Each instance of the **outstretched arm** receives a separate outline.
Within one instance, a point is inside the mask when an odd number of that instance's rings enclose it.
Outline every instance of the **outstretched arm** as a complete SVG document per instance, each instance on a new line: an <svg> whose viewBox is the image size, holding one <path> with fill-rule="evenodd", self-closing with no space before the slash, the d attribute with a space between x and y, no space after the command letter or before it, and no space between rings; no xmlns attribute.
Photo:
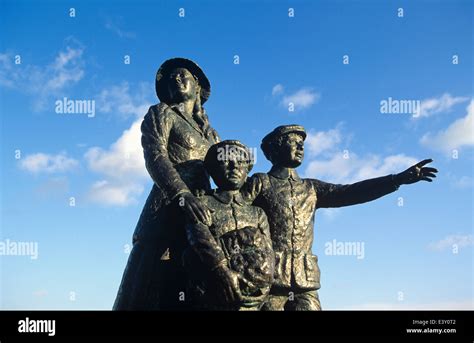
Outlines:
<svg viewBox="0 0 474 343"><path fill-rule="evenodd" d="M431 159L427 159L418 163L401 173L370 179L347 185L333 184L324 182L317 180L311 180L316 191L318 199L317 202L317 208L339 207L354 205L371 201L393 192L398 189L401 184L411 184L422 180L432 182L432 178L436 177L437 169L423 166L431 162Z"/></svg>

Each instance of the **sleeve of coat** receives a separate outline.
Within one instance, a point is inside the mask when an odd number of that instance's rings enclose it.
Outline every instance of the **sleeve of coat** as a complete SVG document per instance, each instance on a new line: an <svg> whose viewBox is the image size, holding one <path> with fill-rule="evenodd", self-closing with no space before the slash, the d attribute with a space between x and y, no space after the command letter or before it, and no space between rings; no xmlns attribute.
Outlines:
<svg viewBox="0 0 474 343"><path fill-rule="evenodd" d="M168 143L170 132L174 122L173 117L167 114L167 110L163 104L151 106L144 118L141 127L142 136L141 141L144 152L144 156L146 167L155 184L164 191L170 201L185 192L189 192L188 188L181 178L179 174L169 159L168 150Z"/></svg>
<svg viewBox="0 0 474 343"><path fill-rule="evenodd" d="M264 176L260 173L256 173L247 179L245 183L241 189L241 193L243 197L248 204L252 204L260 194L262 190L263 184L262 177Z"/></svg>
<svg viewBox="0 0 474 343"><path fill-rule="evenodd" d="M212 270L218 266L227 262L224 252L211 233L209 227L199 222L200 223L187 223L186 228L187 239L189 245L199 257L202 262Z"/></svg>
<svg viewBox="0 0 474 343"><path fill-rule="evenodd" d="M364 203L374 200L395 191L400 187L395 182L392 175L364 180L356 183L343 185L339 184L334 184L312 179L311 181L316 191L317 197L317 208L326 208L347 206Z"/></svg>
<svg viewBox="0 0 474 343"><path fill-rule="evenodd" d="M259 228L266 238L265 245L266 243L266 249L267 249L273 253L272 243L270 229L268 219L263 209L259 208L258 207L259 219L259 225L258 223Z"/></svg>

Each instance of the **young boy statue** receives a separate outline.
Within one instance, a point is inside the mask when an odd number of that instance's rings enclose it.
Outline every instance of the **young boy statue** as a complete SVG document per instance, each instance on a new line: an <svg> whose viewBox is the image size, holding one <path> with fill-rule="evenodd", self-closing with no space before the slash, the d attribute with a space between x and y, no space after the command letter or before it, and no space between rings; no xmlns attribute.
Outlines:
<svg viewBox="0 0 474 343"><path fill-rule="evenodd" d="M437 171L435 168L422 167L433 160L423 160L402 173L370 179L347 185L332 184L313 179L301 179L295 169L302 163L304 155L304 141L306 137L305 129L298 125L287 125L278 127L263 138L261 146L266 158L274 165L268 173L255 173L242 189L242 193L248 201L264 210L268 218L275 257L275 269L274 282L268 298L261 310L320 310L321 306L317 292L320 287L320 272L316 256L312 254L314 216L317 209L322 208L349 206L374 200L395 191L403 184L410 184L423 180L431 182Z"/></svg>
<svg viewBox="0 0 474 343"><path fill-rule="evenodd" d="M189 222L186 229L189 248L184 255L184 262L189 274L189 291L194 309L203 310L259 310L267 296L272 285L274 270L274 257L267 218L264 211L260 208L246 203L239 190L245 182L253 164L253 159L249 149L237 140L225 140L210 147L204 161L205 167L217 186L213 194L200 196L201 201L211 212L211 221L205 224L201 222Z"/></svg>

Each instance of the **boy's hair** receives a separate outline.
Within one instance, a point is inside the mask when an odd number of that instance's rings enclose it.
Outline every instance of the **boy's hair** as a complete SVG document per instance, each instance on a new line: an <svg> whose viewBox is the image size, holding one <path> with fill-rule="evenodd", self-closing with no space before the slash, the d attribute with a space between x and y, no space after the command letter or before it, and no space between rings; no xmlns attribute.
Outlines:
<svg viewBox="0 0 474 343"><path fill-rule="evenodd" d="M283 125L276 128L262 139L261 148L266 158L273 163L275 161L274 156L278 153L284 139L286 139L287 135L291 133L295 133L301 135L304 141L306 138L306 132L303 126L294 124L290 125Z"/></svg>
<svg viewBox="0 0 474 343"><path fill-rule="evenodd" d="M261 146L262 152L263 150L264 155L267 159L268 160L273 163L275 160L274 158L277 153L278 155L281 146L284 140L286 135L282 135L277 137L270 140L262 141Z"/></svg>
<svg viewBox="0 0 474 343"><path fill-rule="evenodd" d="M220 142L213 145L209 148L204 160L204 165L209 175L214 178L213 171L218 163L220 154L224 152L231 152L232 154L232 149L239 149L243 154L243 156L248 164L248 173L252 170L254 160L250 149L238 140L226 140ZM226 147L231 148L226 150ZM225 159L228 156L224 156Z"/></svg>

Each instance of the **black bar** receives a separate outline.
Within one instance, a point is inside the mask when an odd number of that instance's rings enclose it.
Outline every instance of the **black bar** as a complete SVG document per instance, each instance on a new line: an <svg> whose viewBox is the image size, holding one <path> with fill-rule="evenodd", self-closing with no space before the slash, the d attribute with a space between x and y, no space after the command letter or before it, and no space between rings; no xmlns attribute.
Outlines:
<svg viewBox="0 0 474 343"><path fill-rule="evenodd" d="M65 337L118 336L187 336L217 335L234 336L266 336L270 335L287 336L350 336L354 337L367 336L388 336L419 340L423 339L452 342L459 341L474 342L474 320L473 311L332 311L310 312L123 312L101 311L0 311L0 342L7 343L21 339L31 341L35 339L60 340ZM50 336L46 333L19 332L20 321L26 321L27 317L31 326L31 320L55 320L55 336ZM454 332L432 332L436 329L456 330ZM406 331L417 329L424 331L416 333Z"/></svg>

